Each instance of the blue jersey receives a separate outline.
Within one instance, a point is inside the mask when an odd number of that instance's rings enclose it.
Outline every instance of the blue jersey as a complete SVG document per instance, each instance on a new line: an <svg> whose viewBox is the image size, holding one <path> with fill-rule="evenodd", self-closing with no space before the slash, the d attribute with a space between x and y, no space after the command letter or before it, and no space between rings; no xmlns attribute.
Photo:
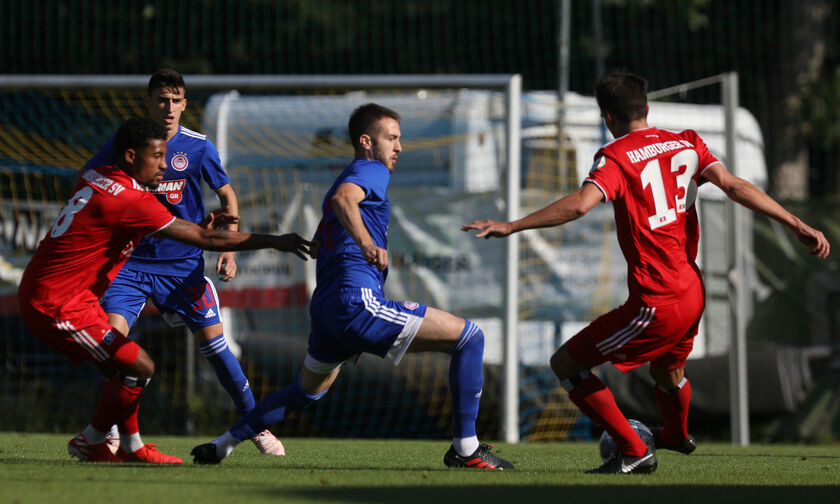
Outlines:
<svg viewBox="0 0 840 504"><path fill-rule="evenodd" d="M178 132L167 142L167 169L159 186L153 191L160 201L177 217L197 223L205 217L205 209L201 195L200 183L203 178L213 190L230 183L228 176L222 167L218 152L214 144L204 135L179 126ZM148 236L141 241L123 268L129 270L178 276L185 276L198 269L204 270L203 249L163 238ZM99 152L85 165L86 169L114 163L113 137L111 137Z"/></svg>
<svg viewBox="0 0 840 504"><path fill-rule="evenodd" d="M356 184L365 191L365 197L359 204L362 219L374 242L380 248L387 249L387 235L390 212L390 204L387 191L391 173L381 162L362 159L356 159L342 172L326 195L322 204L323 215L315 235L322 245L317 255L316 286L313 299L329 293L334 293L343 287L368 287L381 291L388 271L380 272L375 265L369 265L362 255L359 246L341 224L330 205L329 200L341 184L347 182Z"/></svg>

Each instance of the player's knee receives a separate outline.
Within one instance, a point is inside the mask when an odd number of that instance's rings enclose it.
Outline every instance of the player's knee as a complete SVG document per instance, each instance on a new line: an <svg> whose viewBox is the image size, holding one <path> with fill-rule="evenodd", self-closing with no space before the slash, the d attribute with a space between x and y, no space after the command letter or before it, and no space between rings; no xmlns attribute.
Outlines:
<svg viewBox="0 0 840 504"><path fill-rule="evenodd" d="M137 359L129 366L121 371L127 375L134 376L138 378L147 379L153 377L155 370L155 364L146 351L141 348L140 347Z"/></svg>
<svg viewBox="0 0 840 504"><path fill-rule="evenodd" d="M590 369L583 369L565 378L558 379L560 384L566 391L570 393L576 389L580 385L588 380L592 374ZM605 386L601 381L595 383L596 390Z"/></svg>
<svg viewBox="0 0 840 504"><path fill-rule="evenodd" d="M449 350L449 353L455 354L453 353L461 352L467 349L481 352L483 355L485 336L483 331L474 323L469 320L465 320L465 326L459 337Z"/></svg>
<svg viewBox="0 0 840 504"><path fill-rule="evenodd" d="M559 380L566 380L587 368L581 365L572 359L565 347L562 347L554 353L550 359L550 367Z"/></svg>
<svg viewBox="0 0 840 504"><path fill-rule="evenodd" d="M485 336L482 330L476 325L467 320L468 324L472 324L472 332L469 338L465 343L465 347L469 347L475 349L479 349L483 352L485 341Z"/></svg>
<svg viewBox="0 0 840 504"><path fill-rule="evenodd" d="M302 385L300 376L297 378L296 385L301 395L306 398L307 401L311 403L316 401L323 397L329 390L329 385L327 388L323 388L317 392L310 392Z"/></svg>
<svg viewBox="0 0 840 504"><path fill-rule="evenodd" d="M119 335L116 342L111 347L112 354L109 360L99 367L104 376L112 376L118 372L124 372L132 376L143 378L150 378L154 373L155 369L155 365L153 361L146 351L135 342L128 339L121 335Z"/></svg>
<svg viewBox="0 0 840 504"><path fill-rule="evenodd" d="M650 375L658 386L667 390L671 390L679 387L684 378L684 368L682 367L674 369L664 369L651 367L649 370Z"/></svg>

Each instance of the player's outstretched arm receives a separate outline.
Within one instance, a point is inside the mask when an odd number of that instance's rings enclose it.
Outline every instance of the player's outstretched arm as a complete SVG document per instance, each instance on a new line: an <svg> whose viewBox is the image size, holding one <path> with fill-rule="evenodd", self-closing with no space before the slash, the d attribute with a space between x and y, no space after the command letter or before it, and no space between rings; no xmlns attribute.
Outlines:
<svg viewBox="0 0 840 504"><path fill-rule="evenodd" d="M548 227L560 225L583 216L587 213L599 202L603 199L603 194L594 184L585 183L574 192L527 216L512 222L502 222L490 220L477 220L462 226L461 231L478 230L477 238L505 237L515 232L531 229Z"/></svg>
<svg viewBox="0 0 840 504"><path fill-rule="evenodd" d="M702 176L722 190L729 198L751 210L771 218L787 226L796 236L799 241L810 248L812 254L824 259L830 254L830 245L822 232L807 225L794 215L788 211L768 195L748 181L733 175L720 163L715 163L705 170Z"/></svg>
<svg viewBox="0 0 840 504"><path fill-rule="evenodd" d="M219 251L244 250L251 250L273 248L281 251L293 253L302 259L307 260L309 242L295 233L276 235L245 233L235 231L206 229L192 222L177 218L166 227L154 233L157 236L178 241L208 250Z"/></svg>

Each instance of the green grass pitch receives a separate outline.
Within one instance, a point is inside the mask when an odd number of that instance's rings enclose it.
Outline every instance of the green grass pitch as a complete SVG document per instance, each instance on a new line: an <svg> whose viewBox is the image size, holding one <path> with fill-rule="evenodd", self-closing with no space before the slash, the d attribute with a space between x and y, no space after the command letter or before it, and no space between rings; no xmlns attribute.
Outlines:
<svg viewBox="0 0 840 504"><path fill-rule="evenodd" d="M547 443L497 444L494 452L516 464L514 472L450 470L441 463L448 441L360 440L295 438L284 440L287 457L263 456L247 441L219 466L194 466L188 455L191 447L210 439L145 435L162 451L185 458L184 466L154 466L138 464L94 464L78 462L67 454L66 444L73 434L35 434L0 432L0 503L81 503L114 502L199 504L268 502L299 503L417 503L472 502L593 504L603 502L689 503L720 504L726 502L753 503L783 502L789 504L840 503L840 446L753 445L744 448L722 443L704 443L701 438L697 451L690 456L664 451L658 452L659 468L653 475L589 475L582 472L600 464L596 443Z"/></svg>

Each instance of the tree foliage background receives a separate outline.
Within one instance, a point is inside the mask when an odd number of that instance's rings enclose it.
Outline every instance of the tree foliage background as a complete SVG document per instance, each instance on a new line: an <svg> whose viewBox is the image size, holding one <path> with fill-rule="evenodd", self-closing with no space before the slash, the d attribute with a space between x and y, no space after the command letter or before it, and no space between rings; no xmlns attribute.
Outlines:
<svg viewBox="0 0 840 504"><path fill-rule="evenodd" d="M132 0L118 3L107 0L8 0L0 3L0 74L147 74L162 66L171 66L186 74L384 74L433 73L522 73L526 90L556 89L558 84L558 44L561 0L316 0ZM772 194L782 198L837 198L840 194L840 29L840 2L833 0L571 0L571 24L569 88L589 95L598 72L596 48L600 48L604 69L623 69L645 75L653 90L729 71L740 72L741 104L757 116L764 133ZM718 101L717 90L710 90L698 100ZM602 20L601 31L594 28L597 16Z"/></svg>

